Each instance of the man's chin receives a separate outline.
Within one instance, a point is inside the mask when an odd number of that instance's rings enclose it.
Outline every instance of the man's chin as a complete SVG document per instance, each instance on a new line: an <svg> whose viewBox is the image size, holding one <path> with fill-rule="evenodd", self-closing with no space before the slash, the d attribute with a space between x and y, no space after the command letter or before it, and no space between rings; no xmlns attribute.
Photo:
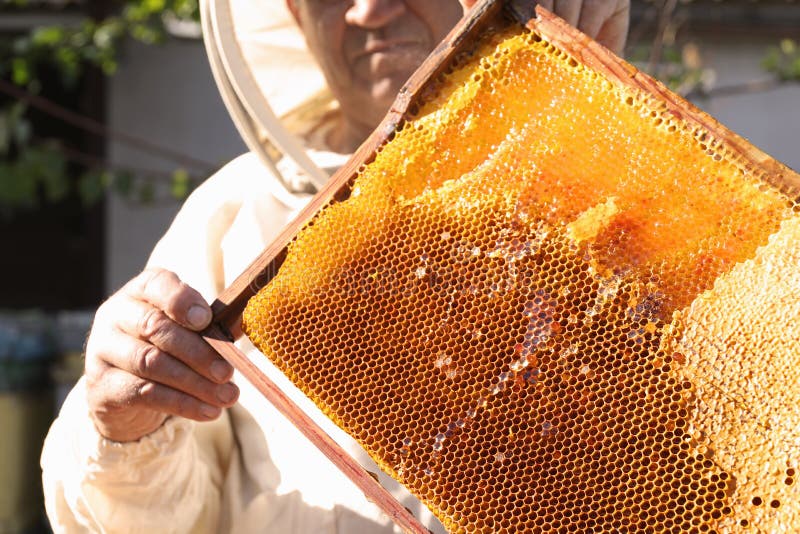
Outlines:
<svg viewBox="0 0 800 534"><path fill-rule="evenodd" d="M372 85L370 93L374 101L382 105L387 111L396 98L401 89L405 84L410 76L410 74L396 75L389 77L385 77L377 81Z"/></svg>
<svg viewBox="0 0 800 534"><path fill-rule="evenodd" d="M407 81L407 76L387 76L371 82L360 82L360 87L354 86L352 91L339 101L344 105L346 115L355 123L363 125L370 125L369 131L374 130L380 123L386 115L401 89Z"/></svg>

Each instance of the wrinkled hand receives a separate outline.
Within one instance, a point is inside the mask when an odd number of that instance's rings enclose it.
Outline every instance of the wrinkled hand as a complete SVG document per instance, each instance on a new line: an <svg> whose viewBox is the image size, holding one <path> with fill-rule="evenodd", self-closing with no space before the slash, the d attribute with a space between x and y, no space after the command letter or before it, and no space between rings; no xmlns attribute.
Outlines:
<svg viewBox="0 0 800 534"><path fill-rule="evenodd" d="M618 54L622 53L627 37L629 21L630 0L542 0L537 2L529 0L533 3L537 3L546 9L554 13L611 50ZM465 10L471 8L478 0L460 0Z"/></svg>
<svg viewBox="0 0 800 534"><path fill-rule="evenodd" d="M170 415L201 421L215 420L221 413L221 409L233 405L238 397L238 388L230 382L234 370L197 333L205 328L211 320L211 310L199 293L182 282L174 273L159 269L148 269L130 281L99 308L87 343L85 371L90 414L97 429L105 437L118 442L135 441L157 430Z"/></svg>

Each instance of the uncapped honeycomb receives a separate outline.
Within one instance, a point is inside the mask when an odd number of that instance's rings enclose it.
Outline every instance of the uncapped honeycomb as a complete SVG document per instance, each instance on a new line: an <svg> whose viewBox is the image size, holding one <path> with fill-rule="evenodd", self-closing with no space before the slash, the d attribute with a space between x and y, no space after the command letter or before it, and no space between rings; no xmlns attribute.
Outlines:
<svg viewBox="0 0 800 534"><path fill-rule="evenodd" d="M427 101L359 173L348 200L327 206L296 238L278 275L247 304L242 325L250 340L333 420L357 439L382 468L416 494L452 532L690 532L799 532L800 394L800 217L794 194L779 189L725 148L723 142L675 117L655 98L616 86L533 32L513 28L488 34L427 92Z"/></svg>

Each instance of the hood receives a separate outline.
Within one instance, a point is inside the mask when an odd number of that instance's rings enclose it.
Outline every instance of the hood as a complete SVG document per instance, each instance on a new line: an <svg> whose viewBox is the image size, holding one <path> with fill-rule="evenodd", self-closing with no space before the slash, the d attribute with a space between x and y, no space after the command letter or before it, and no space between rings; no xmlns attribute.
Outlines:
<svg viewBox="0 0 800 534"><path fill-rule="evenodd" d="M335 107L335 102L329 93L322 73L306 46L305 40L284 0L200 0L204 40L212 72L223 100L238 130L248 147L278 176L283 178L277 164L282 158L288 158L303 172L314 187L320 188L330 176L308 156L300 136L310 121ZM291 180L282 179L288 190L296 189Z"/></svg>

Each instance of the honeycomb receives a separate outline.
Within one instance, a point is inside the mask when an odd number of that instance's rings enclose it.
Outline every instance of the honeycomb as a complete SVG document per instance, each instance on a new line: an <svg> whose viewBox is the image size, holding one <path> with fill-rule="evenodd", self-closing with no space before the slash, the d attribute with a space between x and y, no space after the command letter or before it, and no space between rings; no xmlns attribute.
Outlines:
<svg viewBox="0 0 800 534"><path fill-rule="evenodd" d="M426 101L359 172L347 201L329 204L297 235L277 276L247 304L242 328L251 341L333 420L355 438L386 472L406 486L453 532L757 532L799 532L800 392L800 297L800 210L793 194L772 184L713 136L673 115L655 97L616 86L533 31L515 28L490 32L426 93Z"/></svg>

